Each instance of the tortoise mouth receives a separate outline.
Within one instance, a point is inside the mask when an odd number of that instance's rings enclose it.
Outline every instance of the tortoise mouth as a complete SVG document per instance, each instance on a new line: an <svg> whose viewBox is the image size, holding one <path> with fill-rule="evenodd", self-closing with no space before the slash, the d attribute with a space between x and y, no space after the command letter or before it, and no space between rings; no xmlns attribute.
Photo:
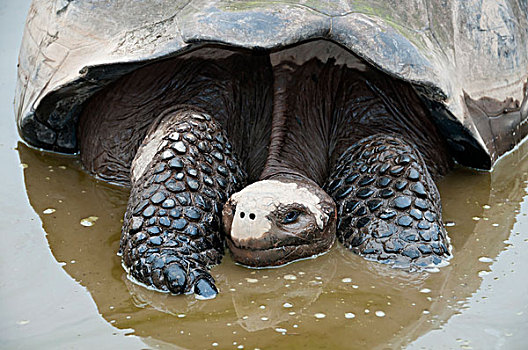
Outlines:
<svg viewBox="0 0 528 350"><path fill-rule="evenodd" d="M317 240L312 241L308 243L291 244L277 245L269 247L249 247L239 245L228 236L226 241L229 249L231 252L234 260L238 263L251 267L271 267L284 265L293 261L315 256L323 253L329 250L332 246L335 240L335 235L331 230L328 230Z"/></svg>

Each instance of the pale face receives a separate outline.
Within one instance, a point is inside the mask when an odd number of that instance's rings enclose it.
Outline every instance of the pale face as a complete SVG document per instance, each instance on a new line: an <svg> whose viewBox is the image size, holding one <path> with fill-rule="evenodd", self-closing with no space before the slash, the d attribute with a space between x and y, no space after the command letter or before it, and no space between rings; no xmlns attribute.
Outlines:
<svg viewBox="0 0 528 350"><path fill-rule="evenodd" d="M224 207L223 216L224 226L228 240L228 244L236 261L253 266L265 266L280 265L298 259L321 253L329 249L335 238L335 205L331 198L313 183L302 183L289 180L265 180L254 183L231 197Z"/></svg>

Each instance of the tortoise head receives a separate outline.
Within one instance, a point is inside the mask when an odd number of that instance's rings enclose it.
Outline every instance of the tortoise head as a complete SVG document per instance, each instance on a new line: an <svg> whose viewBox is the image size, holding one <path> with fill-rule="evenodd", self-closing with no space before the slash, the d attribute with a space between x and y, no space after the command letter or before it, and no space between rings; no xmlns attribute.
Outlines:
<svg viewBox="0 0 528 350"><path fill-rule="evenodd" d="M300 180L279 179L281 180L264 180L253 183L237 193L233 194L223 208L223 223L227 238L228 245L236 261L245 265L258 267L282 265L291 261L322 253L328 250L332 245L335 239L336 215L336 207L333 199L314 183Z"/></svg>

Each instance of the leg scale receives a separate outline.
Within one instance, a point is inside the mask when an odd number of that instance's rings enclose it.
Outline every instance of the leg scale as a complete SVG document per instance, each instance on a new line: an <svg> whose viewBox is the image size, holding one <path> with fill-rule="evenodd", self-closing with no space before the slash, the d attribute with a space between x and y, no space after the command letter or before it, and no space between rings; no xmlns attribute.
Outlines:
<svg viewBox="0 0 528 350"><path fill-rule="evenodd" d="M376 135L363 139L349 148L340 156L330 180L324 188L334 199L338 207L337 237L347 248L369 260L373 260L401 267L421 268L440 264L449 257L448 241L441 214L440 196L421 156L411 144L398 137L383 135Z"/></svg>
<svg viewBox="0 0 528 350"><path fill-rule="evenodd" d="M214 281L208 271L211 266L220 262L224 252L224 239L220 231L222 206L230 195L242 187L245 177L226 137L219 125L205 112L186 107L169 111L156 128L150 131L135 157L131 171L132 187L122 230L121 249L124 265L136 280L160 290L178 294L193 292L205 297L213 297L217 292Z"/></svg>

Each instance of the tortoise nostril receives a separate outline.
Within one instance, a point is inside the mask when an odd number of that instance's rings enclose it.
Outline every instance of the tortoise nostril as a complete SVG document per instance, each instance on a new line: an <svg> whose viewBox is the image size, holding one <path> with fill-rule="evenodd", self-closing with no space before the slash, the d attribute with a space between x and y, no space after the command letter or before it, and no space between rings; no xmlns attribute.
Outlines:
<svg viewBox="0 0 528 350"><path fill-rule="evenodd" d="M253 213L252 212L249 216L250 219L253 220L256 218L255 214Z"/></svg>
<svg viewBox="0 0 528 350"><path fill-rule="evenodd" d="M240 218L244 218L245 217L245 213L243 212L240 213Z"/></svg>

